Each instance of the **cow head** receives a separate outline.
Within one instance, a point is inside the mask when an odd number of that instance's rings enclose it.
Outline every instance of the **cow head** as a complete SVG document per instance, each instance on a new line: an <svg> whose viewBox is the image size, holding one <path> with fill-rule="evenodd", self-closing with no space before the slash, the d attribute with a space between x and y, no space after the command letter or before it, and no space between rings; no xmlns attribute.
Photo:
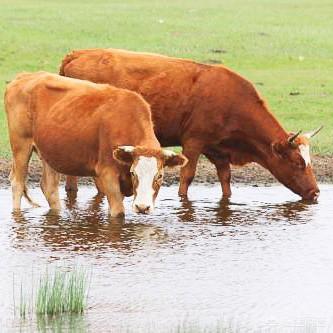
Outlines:
<svg viewBox="0 0 333 333"><path fill-rule="evenodd" d="M316 200L319 195L319 191L311 164L309 143L310 138L317 134L322 128L322 126L316 130L302 135L300 130L297 134L291 133L287 140L273 143L272 146L273 157L269 163L270 165L269 169L280 182L306 200Z"/></svg>
<svg viewBox="0 0 333 333"><path fill-rule="evenodd" d="M153 212L155 200L159 191L163 178L165 165L166 167L184 166L188 160L184 155L175 153L169 150L155 149L147 149L143 147L121 146L113 151L113 157L119 162L129 166L132 179L134 197L133 204L133 210L138 213L142 213L147 214Z"/></svg>

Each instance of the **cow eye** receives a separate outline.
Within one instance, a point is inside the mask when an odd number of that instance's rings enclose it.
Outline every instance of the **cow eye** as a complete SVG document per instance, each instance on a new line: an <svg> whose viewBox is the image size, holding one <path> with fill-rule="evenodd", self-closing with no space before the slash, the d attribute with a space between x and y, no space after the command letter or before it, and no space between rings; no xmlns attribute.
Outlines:
<svg viewBox="0 0 333 333"><path fill-rule="evenodd" d="M163 175L161 172L160 174L158 174L157 178L158 180L162 179Z"/></svg>
<svg viewBox="0 0 333 333"><path fill-rule="evenodd" d="M130 171L131 176L134 177L135 173L132 171Z"/></svg>
<svg viewBox="0 0 333 333"><path fill-rule="evenodd" d="M306 167L306 164L303 158L301 156L297 161L297 163L296 163L298 167L298 168L303 169L307 168Z"/></svg>

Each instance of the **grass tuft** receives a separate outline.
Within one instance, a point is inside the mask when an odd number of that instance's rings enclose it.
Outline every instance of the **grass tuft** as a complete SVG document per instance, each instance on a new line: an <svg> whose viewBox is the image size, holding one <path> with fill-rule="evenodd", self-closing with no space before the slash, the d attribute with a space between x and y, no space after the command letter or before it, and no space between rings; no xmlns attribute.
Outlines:
<svg viewBox="0 0 333 333"><path fill-rule="evenodd" d="M26 292L22 282L20 287L19 304L19 314L21 319L26 319L28 315L31 316L34 314L39 317L53 317L65 314L82 314L87 307L87 303L89 282L89 275L87 271L79 268L76 268L69 272L65 272L58 269L51 273L47 271L39 278L35 292L32 291L29 296ZM14 296L14 309L15 307L15 293Z"/></svg>
<svg viewBox="0 0 333 333"><path fill-rule="evenodd" d="M76 314L83 313L86 307L88 281L86 272L81 270L74 270L68 273L56 271L53 276L46 272L44 276L40 278L39 284L37 289L36 302L36 315L44 315L53 316L66 313L71 313Z"/></svg>

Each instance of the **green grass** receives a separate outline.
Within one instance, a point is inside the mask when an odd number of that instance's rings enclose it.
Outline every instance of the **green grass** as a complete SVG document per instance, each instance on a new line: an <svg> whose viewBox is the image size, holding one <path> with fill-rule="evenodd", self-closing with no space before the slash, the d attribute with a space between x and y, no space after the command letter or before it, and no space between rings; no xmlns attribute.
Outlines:
<svg viewBox="0 0 333 333"><path fill-rule="evenodd" d="M19 309L19 312L20 318L25 319L26 319L27 315L31 312L30 304L27 298L27 296L24 292L23 289L23 285L21 282L20 291Z"/></svg>
<svg viewBox="0 0 333 333"><path fill-rule="evenodd" d="M14 311L16 314L16 309L18 306L18 312L21 319L25 319L34 315L40 318L43 317L56 317L65 314L73 315L74 314L82 314L85 310L87 306L88 288L88 284L89 284L87 271L75 267L72 271L66 272L58 269L51 273L47 272L43 275L41 275L35 289L33 286L35 282L33 280L31 290L21 282L18 302L17 306L16 301L15 288L14 291Z"/></svg>
<svg viewBox="0 0 333 333"><path fill-rule="evenodd" d="M86 306L87 288L88 287L87 274L80 270L75 270L69 273L56 271L53 276L46 273L40 280L36 295L36 315L42 315L53 316L65 313L78 314L84 312Z"/></svg>
<svg viewBox="0 0 333 333"><path fill-rule="evenodd" d="M0 0L0 93L3 93L6 81L12 79L16 72L42 70L57 72L62 56L73 48L114 47L162 53L167 55L194 59L203 62L220 61L244 75L255 83L287 130L310 130L322 124L326 127L314 142L314 151L321 154L333 154L333 4L331 0L300 0L296 1L282 0L248 0L164 1L132 0L128 1L80 0L73 1L29 0ZM2 104L0 110L0 156L9 156L9 148L5 118ZM220 49L223 53L213 53L212 49ZM299 92L299 95L290 95L290 92Z"/></svg>

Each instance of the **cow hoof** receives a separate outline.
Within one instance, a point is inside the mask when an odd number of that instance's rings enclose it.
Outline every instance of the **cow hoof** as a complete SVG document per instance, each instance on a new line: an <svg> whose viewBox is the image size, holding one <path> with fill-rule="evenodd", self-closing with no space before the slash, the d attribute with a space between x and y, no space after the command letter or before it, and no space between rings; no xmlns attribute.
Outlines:
<svg viewBox="0 0 333 333"><path fill-rule="evenodd" d="M181 198L187 199L188 198L187 191L186 193L180 192L178 192L178 196Z"/></svg>
<svg viewBox="0 0 333 333"><path fill-rule="evenodd" d="M78 188L77 187L65 186L65 190L67 193L71 193L79 191L78 190Z"/></svg>

